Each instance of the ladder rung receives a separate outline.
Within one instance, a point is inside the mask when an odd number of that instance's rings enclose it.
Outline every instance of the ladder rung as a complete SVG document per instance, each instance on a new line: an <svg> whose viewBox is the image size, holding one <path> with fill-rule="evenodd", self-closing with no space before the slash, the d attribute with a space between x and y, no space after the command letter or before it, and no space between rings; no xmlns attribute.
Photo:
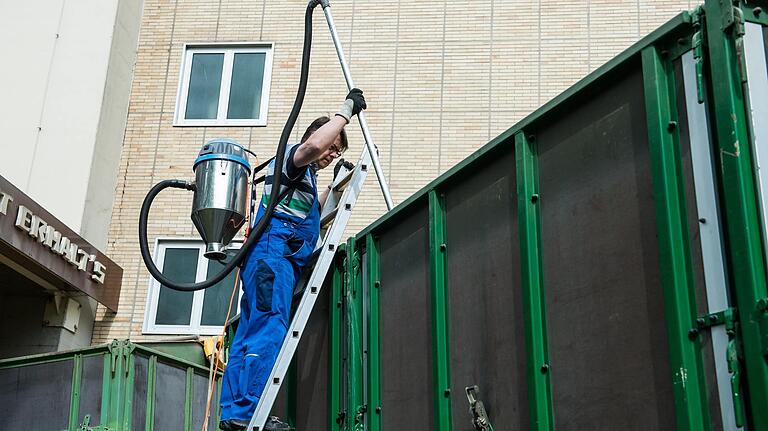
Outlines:
<svg viewBox="0 0 768 431"><path fill-rule="evenodd" d="M335 218L338 212L338 205L336 208L327 214L321 219L320 224L321 228L326 226L332 222Z"/></svg>

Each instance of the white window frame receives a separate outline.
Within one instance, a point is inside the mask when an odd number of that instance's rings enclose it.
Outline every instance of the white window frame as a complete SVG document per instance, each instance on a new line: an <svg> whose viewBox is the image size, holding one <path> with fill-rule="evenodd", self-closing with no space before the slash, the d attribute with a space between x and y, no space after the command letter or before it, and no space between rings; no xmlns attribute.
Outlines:
<svg viewBox="0 0 768 431"><path fill-rule="evenodd" d="M174 119L174 126L266 126L268 110L273 59L273 43L189 43L183 45L181 64ZM260 118L254 119L227 119L231 81L233 68L234 56L240 53L266 53L262 89L260 111ZM224 57L217 115L217 119L185 119L193 55L197 53L207 53L224 54Z"/></svg>
<svg viewBox="0 0 768 431"><path fill-rule="evenodd" d="M150 277L149 286L142 330L143 334L164 335L221 335L222 326L201 325L202 313L205 289L194 292L190 321L190 325L160 325L155 323L161 285L154 277ZM155 239L154 260L156 266L162 270L164 263L165 251L170 248L199 249L195 282L204 281L206 277L208 259L203 256L205 245L200 239L190 238L171 238L164 237ZM242 283L239 281L238 295L234 309L231 313L230 318L234 317L240 310L239 306L242 293ZM230 244L229 249L239 249L242 243L242 238L236 238Z"/></svg>

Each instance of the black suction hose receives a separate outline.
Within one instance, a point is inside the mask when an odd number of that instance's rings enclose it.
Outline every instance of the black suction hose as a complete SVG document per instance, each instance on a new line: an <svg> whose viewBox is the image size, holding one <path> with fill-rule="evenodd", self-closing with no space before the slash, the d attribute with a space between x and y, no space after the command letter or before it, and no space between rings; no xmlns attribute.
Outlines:
<svg viewBox="0 0 768 431"><path fill-rule="evenodd" d="M139 221L139 241L141 254L146 266L153 277L166 287L180 291L194 291L211 287L222 280L241 263L247 252L259 239L269 223L273 213L280 200L281 175L274 175L272 187L273 192L270 196L265 213L258 223L251 231L248 238L239 251L227 265L216 275L200 283L179 283L165 277L152 260L147 241L147 226L149 211L153 200L161 191L167 188L178 188L193 190L194 186L186 181L178 180L165 180L157 184L149 191L142 204ZM305 26L300 81L297 95L288 119L283 129L275 157L275 165L278 170L283 164L287 143L302 106L308 80L312 33L312 14L314 9L320 2L316 0L310 0L305 13Z"/></svg>

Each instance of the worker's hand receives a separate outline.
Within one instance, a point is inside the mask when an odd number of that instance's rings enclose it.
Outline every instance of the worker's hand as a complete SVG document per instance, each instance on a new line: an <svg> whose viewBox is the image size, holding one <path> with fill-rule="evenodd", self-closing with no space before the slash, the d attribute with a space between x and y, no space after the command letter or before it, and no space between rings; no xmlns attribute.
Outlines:
<svg viewBox="0 0 768 431"><path fill-rule="evenodd" d="M353 170L356 166L350 162L343 159L340 159L336 164L334 168L334 174L333 176L334 180L335 180L339 173L342 167L346 168L349 171Z"/></svg>
<svg viewBox="0 0 768 431"><path fill-rule="evenodd" d="M366 102L363 95L363 91L357 88L353 88L348 94L345 101L340 108L336 115L340 116L346 119L348 124L352 116L359 114L359 112L367 108Z"/></svg>

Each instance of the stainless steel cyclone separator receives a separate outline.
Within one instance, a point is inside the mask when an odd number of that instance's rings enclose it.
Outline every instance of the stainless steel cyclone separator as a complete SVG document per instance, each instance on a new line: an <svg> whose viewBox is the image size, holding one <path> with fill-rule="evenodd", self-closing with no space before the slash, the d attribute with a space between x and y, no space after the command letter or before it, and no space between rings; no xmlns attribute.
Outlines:
<svg viewBox="0 0 768 431"><path fill-rule="evenodd" d="M191 219L206 246L204 256L209 259L222 260L226 257L226 248L245 222L248 197L249 178L251 169L245 150L233 140L220 138L212 140L203 145L193 166L196 188L194 194L191 213Z"/></svg>

